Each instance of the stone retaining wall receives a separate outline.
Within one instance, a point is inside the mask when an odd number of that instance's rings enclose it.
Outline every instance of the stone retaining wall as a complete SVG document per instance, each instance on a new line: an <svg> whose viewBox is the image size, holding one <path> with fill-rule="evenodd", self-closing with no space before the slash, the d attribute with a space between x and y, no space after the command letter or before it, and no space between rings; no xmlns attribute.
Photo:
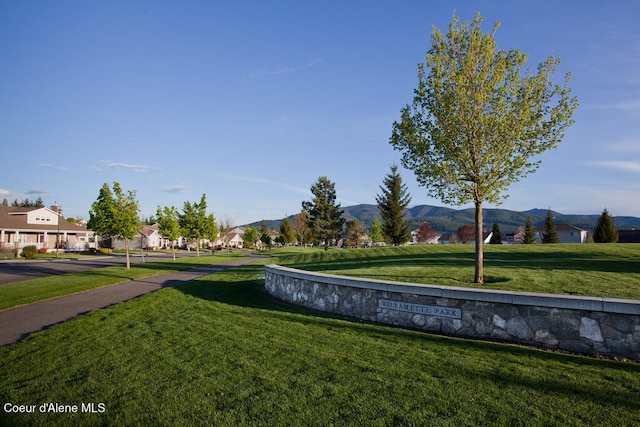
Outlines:
<svg viewBox="0 0 640 427"><path fill-rule="evenodd" d="M598 354L640 360L640 301L616 299L528 293L414 284L339 276L304 271L269 264L265 269L265 289L273 296L288 302L314 309L373 322L455 336L503 341L592 355Z"/></svg>

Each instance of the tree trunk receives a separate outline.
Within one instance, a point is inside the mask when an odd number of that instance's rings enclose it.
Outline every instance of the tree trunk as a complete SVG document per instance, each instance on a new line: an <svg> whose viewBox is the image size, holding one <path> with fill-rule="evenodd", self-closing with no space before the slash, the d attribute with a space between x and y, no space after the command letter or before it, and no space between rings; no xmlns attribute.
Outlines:
<svg viewBox="0 0 640 427"><path fill-rule="evenodd" d="M474 283L482 284L484 283L483 272L483 221L482 202L475 201L475 206L475 270Z"/></svg>
<svg viewBox="0 0 640 427"><path fill-rule="evenodd" d="M125 237L124 239L125 243L126 261L126 270L129 270L130 268L129 246L129 243L127 238Z"/></svg>
<svg viewBox="0 0 640 427"><path fill-rule="evenodd" d="M172 241L172 255L174 262L176 258L175 253L175 241Z"/></svg>

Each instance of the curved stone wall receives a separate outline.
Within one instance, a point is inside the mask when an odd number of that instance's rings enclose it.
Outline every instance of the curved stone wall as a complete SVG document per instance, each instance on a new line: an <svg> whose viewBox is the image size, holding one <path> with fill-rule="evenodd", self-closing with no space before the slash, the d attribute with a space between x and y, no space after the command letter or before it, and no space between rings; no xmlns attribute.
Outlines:
<svg viewBox="0 0 640 427"><path fill-rule="evenodd" d="M449 335L510 342L592 355L598 354L640 360L640 300L629 300L528 293L414 284L338 276L305 271L269 264L265 269L265 289L271 295L288 302L309 308L373 322Z"/></svg>

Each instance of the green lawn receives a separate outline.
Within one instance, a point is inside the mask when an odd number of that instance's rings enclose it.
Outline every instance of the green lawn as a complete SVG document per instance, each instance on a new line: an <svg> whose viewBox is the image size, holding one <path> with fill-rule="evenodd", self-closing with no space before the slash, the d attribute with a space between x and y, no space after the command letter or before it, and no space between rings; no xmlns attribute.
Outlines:
<svg viewBox="0 0 640 427"><path fill-rule="evenodd" d="M485 245L485 288L518 291L633 299L640 299L640 244L559 244L555 245ZM478 287L472 283L474 275L474 247L470 245L420 245L415 246L341 250L292 252L282 263L288 266L327 273L380 279L450 286Z"/></svg>
<svg viewBox="0 0 640 427"><path fill-rule="evenodd" d="M40 414L8 414L0 408L0 425L147 425L151 426L232 425L592 425L638 425L640 421L640 364L573 356L508 345L449 338L338 319L292 307L268 297L262 291L265 263L289 263L281 251L281 259L266 259L160 291L80 317L31 336L17 344L0 349L0 402L24 405L52 402L61 404L104 403L104 413ZM335 261L337 253L351 258L349 251L313 251L291 254L297 265L308 255L318 267L326 256Z"/></svg>
<svg viewBox="0 0 640 427"><path fill-rule="evenodd" d="M142 264L132 264L129 271L124 266L124 259L122 266L114 266L74 273L65 274L0 285L0 310L59 296L80 292L131 280L193 268L203 265L222 263L244 255L240 253L210 255L198 257L185 257L172 260L153 261Z"/></svg>

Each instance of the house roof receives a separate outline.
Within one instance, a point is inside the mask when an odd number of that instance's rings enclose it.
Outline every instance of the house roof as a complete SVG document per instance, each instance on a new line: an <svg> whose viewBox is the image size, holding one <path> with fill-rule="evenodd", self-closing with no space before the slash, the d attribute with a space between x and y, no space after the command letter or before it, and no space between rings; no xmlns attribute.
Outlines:
<svg viewBox="0 0 640 427"><path fill-rule="evenodd" d="M71 232L75 233L88 231L86 226L74 223L70 223L61 216L59 221L60 225L59 227L55 224L27 224L27 213L30 212L49 208L38 208L34 207L30 208L0 206L0 229L9 231L18 230L46 231L51 232Z"/></svg>
<svg viewBox="0 0 640 427"><path fill-rule="evenodd" d="M159 225L160 224L156 223L152 225L143 225L140 232L147 237L151 237L154 233L158 233L159 235Z"/></svg>
<svg viewBox="0 0 640 427"><path fill-rule="evenodd" d="M581 229L575 226L568 224L557 224L556 223L555 228L557 232L586 232L586 230ZM543 232L546 230L544 226L540 226L535 228L535 230L539 232Z"/></svg>

